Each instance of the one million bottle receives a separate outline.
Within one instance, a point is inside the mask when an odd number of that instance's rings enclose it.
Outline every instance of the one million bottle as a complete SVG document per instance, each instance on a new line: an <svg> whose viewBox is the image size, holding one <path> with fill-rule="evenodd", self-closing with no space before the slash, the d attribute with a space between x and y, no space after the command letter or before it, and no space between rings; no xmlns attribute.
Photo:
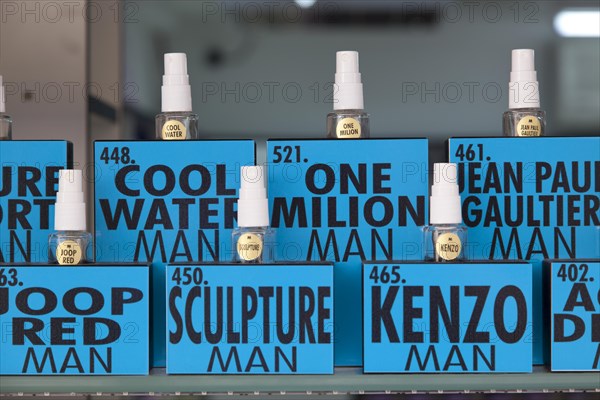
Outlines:
<svg viewBox="0 0 600 400"><path fill-rule="evenodd" d="M336 53L336 69L334 91L333 95L334 101L334 112L327 114L327 137L331 139L361 139L370 137L369 114L364 111L363 94L363 86L360 72L359 71L359 54L355 51L341 51Z"/></svg>

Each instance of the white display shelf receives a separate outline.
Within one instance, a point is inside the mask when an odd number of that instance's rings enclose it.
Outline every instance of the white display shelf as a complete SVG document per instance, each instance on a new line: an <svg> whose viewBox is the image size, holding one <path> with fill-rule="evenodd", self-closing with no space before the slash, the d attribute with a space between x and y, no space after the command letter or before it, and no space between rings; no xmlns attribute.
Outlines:
<svg viewBox="0 0 600 400"><path fill-rule="evenodd" d="M542 367L536 367L533 374L377 374L363 375L360 368L337 368L334 375L274 376L256 375L250 376L166 375L164 369L155 369L147 376L0 376L0 393L4 395L72 395L76 394L97 395L125 395L242 394L258 395L265 394L316 394L409 393L492 393L519 392L593 392L600 393L600 373L551 373Z"/></svg>

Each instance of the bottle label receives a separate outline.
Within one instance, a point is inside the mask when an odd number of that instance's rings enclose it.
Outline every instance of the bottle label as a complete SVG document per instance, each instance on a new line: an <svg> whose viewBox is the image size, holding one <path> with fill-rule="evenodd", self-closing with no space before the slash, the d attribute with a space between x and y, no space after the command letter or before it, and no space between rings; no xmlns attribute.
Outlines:
<svg viewBox="0 0 600 400"><path fill-rule="evenodd" d="M263 242L261 238L257 235L253 234L244 234L238 239L237 246L237 251L241 259L247 261L252 261L258 259L262 255L263 249Z"/></svg>
<svg viewBox="0 0 600 400"><path fill-rule="evenodd" d="M161 134L163 140L185 140L187 137L187 130L185 126L181 121L173 120L167 120L163 125Z"/></svg>
<svg viewBox="0 0 600 400"><path fill-rule="evenodd" d="M343 139L348 138L361 138L361 125L359 121L354 118L342 118L338 123L336 127L336 134L337 138Z"/></svg>
<svg viewBox="0 0 600 400"><path fill-rule="evenodd" d="M56 259L60 265L77 265L81 262L82 256L82 251L80 245L75 241L70 240L66 240L58 244L56 252Z"/></svg>
<svg viewBox="0 0 600 400"><path fill-rule="evenodd" d="M516 127L516 136L532 137L541 136L541 124L538 118L534 116L528 116L521 118Z"/></svg>
<svg viewBox="0 0 600 400"><path fill-rule="evenodd" d="M437 255L441 258L448 261L454 260L458 258L461 252L462 246L460 239L456 234L452 233L444 233L439 236L436 240L435 247Z"/></svg>

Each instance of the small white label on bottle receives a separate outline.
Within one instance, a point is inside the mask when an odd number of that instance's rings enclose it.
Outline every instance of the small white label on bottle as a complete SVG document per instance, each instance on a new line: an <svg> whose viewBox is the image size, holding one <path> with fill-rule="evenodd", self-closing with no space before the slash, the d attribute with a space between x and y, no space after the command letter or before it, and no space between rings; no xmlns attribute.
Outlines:
<svg viewBox="0 0 600 400"><path fill-rule="evenodd" d="M354 118L343 118L337 123L336 130L336 134L337 138L343 139L348 138L361 138L361 125L359 121Z"/></svg>
<svg viewBox="0 0 600 400"><path fill-rule="evenodd" d="M180 121L174 120L167 120L163 125L161 134L163 140L185 140L187 137L187 130L184 123Z"/></svg>
<svg viewBox="0 0 600 400"><path fill-rule="evenodd" d="M462 246L460 238L456 234L452 233L444 233L439 236L436 241L435 246L435 250L439 257L445 260L449 261L454 260L458 258L461 252Z"/></svg>
<svg viewBox="0 0 600 400"><path fill-rule="evenodd" d="M534 116L528 116L521 118L516 127L516 136L532 137L541 136L541 124L538 118Z"/></svg>
<svg viewBox="0 0 600 400"><path fill-rule="evenodd" d="M56 259L60 265L76 265L80 263L82 259L82 250L79 244L75 241L70 240L66 240L58 244L56 252Z"/></svg>
<svg viewBox="0 0 600 400"><path fill-rule="evenodd" d="M262 255L263 249L263 243L262 239L258 235L252 234L244 234L240 236L237 242L237 250L239 257L243 260L248 261L252 261L258 259Z"/></svg>

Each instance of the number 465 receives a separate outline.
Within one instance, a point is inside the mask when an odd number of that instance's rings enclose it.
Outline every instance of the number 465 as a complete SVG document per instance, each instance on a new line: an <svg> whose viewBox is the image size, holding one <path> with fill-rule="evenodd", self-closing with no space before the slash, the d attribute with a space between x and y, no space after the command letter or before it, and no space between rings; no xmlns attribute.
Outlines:
<svg viewBox="0 0 600 400"><path fill-rule="evenodd" d="M379 281L384 284L389 283L396 283L400 282L401 277L399 271L401 266L396 265L389 268L390 272L388 272L388 266L383 266L380 272L378 266L374 266L370 273L369 278L374 281L375 284L379 283Z"/></svg>

